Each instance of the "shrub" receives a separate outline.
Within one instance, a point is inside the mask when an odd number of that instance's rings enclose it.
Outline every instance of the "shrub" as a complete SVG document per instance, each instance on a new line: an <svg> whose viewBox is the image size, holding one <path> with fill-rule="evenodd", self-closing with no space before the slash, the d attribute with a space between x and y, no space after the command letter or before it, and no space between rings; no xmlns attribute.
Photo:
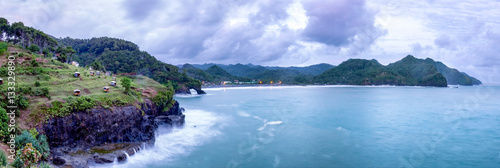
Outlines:
<svg viewBox="0 0 500 168"><path fill-rule="evenodd" d="M0 167L2 167L6 166L8 162L7 163L7 158L6 154L2 151L0 149Z"/></svg>
<svg viewBox="0 0 500 168"><path fill-rule="evenodd" d="M0 42L0 55L4 54L7 50L8 48L8 44L5 42Z"/></svg>
<svg viewBox="0 0 500 168"><path fill-rule="evenodd" d="M46 136L44 134L40 134L38 138L38 142L40 147L40 150L39 150L41 153L43 158L48 158L50 154L50 149Z"/></svg>
<svg viewBox="0 0 500 168"><path fill-rule="evenodd" d="M17 155L23 163L24 167L32 167L41 159L41 155L39 151L35 148L33 147L31 143L27 143L25 147L24 145L24 148L17 151Z"/></svg>
<svg viewBox="0 0 500 168"><path fill-rule="evenodd" d="M9 135L8 128L8 124L7 124L9 120L7 113L7 112L4 108L0 108L0 138L3 138L8 136Z"/></svg>
<svg viewBox="0 0 500 168"><path fill-rule="evenodd" d="M35 87L39 87L41 85L39 81L36 81L35 83Z"/></svg>
<svg viewBox="0 0 500 168"><path fill-rule="evenodd" d="M37 141L33 135L29 133L29 132L25 130L20 135L16 136L15 141L16 148L20 149L24 147L26 144L31 143L34 147L38 146L38 142Z"/></svg>
<svg viewBox="0 0 500 168"><path fill-rule="evenodd" d="M28 47L28 50L32 52L36 52L40 51L40 47L38 45L34 44L32 44L32 45Z"/></svg>
<svg viewBox="0 0 500 168"><path fill-rule="evenodd" d="M51 76L49 75L43 74L39 76L39 79L44 80L46 81L51 79Z"/></svg>
<svg viewBox="0 0 500 168"><path fill-rule="evenodd" d="M49 89L46 87L42 87L44 88L35 88L34 91L31 92L31 95L36 96L42 96L49 97Z"/></svg>
<svg viewBox="0 0 500 168"><path fill-rule="evenodd" d="M16 99L17 105L19 107L22 109L26 109L29 105L29 103L26 97L24 96L18 96L14 99Z"/></svg>
<svg viewBox="0 0 500 168"><path fill-rule="evenodd" d="M65 116L69 114L74 111L83 111L87 109L93 108L96 104L94 99L87 97L80 97L76 99L69 98L66 104L65 104L60 108L59 113L60 116Z"/></svg>
<svg viewBox="0 0 500 168"><path fill-rule="evenodd" d="M39 63L35 60L37 59L33 59L31 62L32 67L38 67L39 65Z"/></svg>
<svg viewBox="0 0 500 168"><path fill-rule="evenodd" d="M39 134L39 132L35 129L37 128L33 128L29 130L28 131L32 136L36 138Z"/></svg>
<svg viewBox="0 0 500 168"><path fill-rule="evenodd" d="M30 132L29 132L25 130L20 135L15 137L16 143L15 141L16 146L18 149L22 149L24 147L28 144L31 144L33 148L34 148L40 153L43 158L47 158L49 156L50 152L50 148L45 135L41 134L39 136L37 140ZM23 160L22 160L23 162L25 161Z"/></svg>
<svg viewBox="0 0 500 168"><path fill-rule="evenodd" d="M120 80L121 85L125 88L125 91L123 91L127 94L129 92L131 85L131 79L127 77L125 77Z"/></svg>
<svg viewBox="0 0 500 168"><path fill-rule="evenodd" d="M42 163L41 165L40 163L40 168L51 168L51 166L50 165L46 163Z"/></svg>
<svg viewBox="0 0 500 168"><path fill-rule="evenodd" d="M23 168L24 167L24 163L22 161L18 156L12 164L13 167L16 168Z"/></svg>
<svg viewBox="0 0 500 168"><path fill-rule="evenodd" d="M153 102L161 109L163 109L163 111L165 111L172 107L175 102L173 99L173 91L170 86L170 88L166 91L162 91L158 92L158 94L153 98Z"/></svg>
<svg viewBox="0 0 500 168"><path fill-rule="evenodd" d="M43 88L41 88L42 94L43 96L50 97L49 94L49 89L45 87Z"/></svg>
<svg viewBox="0 0 500 168"><path fill-rule="evenodd" d="M31 94L32 90L32 88L30 87L23 87L19 88L20 92L24 94Z"/></svg>

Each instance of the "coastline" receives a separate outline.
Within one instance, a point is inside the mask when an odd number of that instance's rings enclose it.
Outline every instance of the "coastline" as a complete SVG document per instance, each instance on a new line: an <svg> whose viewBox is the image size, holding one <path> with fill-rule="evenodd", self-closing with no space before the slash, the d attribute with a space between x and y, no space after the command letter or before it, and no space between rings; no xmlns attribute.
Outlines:
<svg viewBox="0 0 500 168"><path fill-rule="evenodd" d="M310 87L415 87L430 88L428 87L435 88L452 88L456 86L465 87L468 85L449 85L446 87L426 86L408 86L388 85L313 85L315 84L309 85L293 85L283 84L279 85L279 84L275 85L265 84L259 84L257 85L213 85L209 87L202 87L203 90L211 90L232 89L241 89L262 88L289 88ZM474 86L485 86L483 85L471 85ZM488 86L490 85L485 85Z"/></svg>

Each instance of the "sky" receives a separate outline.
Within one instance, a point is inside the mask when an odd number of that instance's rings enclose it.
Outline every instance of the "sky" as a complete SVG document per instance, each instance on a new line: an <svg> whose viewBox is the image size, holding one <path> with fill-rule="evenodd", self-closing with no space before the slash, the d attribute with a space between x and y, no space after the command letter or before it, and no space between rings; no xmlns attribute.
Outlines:
<svg viewBox="0 0 500 168"><path fill-rule="evenodd" d="M56 37L88 38L105 36L129 40L139 45L140 49L148 52L161 61L172 64L197 63L220 63L224 64L247 63L274 66L305 66L320 63L328 63L336 65L350 58L375 59L385 65L397 61L410 54L418 58L431 58L475 77L486 83L500 83L500 0L428 0L414 1L392 0L221 0L214 1L200 0L74 0L70 1L58 0L0 0L0 16L8 19L11 23L21 21L28 26L34 27Z"/></svg>

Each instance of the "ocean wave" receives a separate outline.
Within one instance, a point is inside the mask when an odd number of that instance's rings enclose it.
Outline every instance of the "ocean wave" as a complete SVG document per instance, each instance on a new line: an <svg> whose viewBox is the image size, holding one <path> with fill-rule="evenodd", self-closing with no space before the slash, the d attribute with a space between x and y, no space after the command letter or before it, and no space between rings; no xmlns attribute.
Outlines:
<svg viewBox="0 0 500 168"><path fill-rule="evenodd" d="M201 110L191 110L187 109L185 113L186 115L186 121L184 126L171 128L167 127L158 127L156 140L154 146L147 149L148 150L143 150L132 156L123 164L116 164L104 166L105 167L147 167L151 164L164 164L175 160L180 157L184 157L188 155L197 147L204 144L212 138L221 134L219 125L224 118L225 117L217 116L212 113Z"/></svg>
<svg viewBox="0 0 500 168"><path fill-rule="evenodd" d="M205 96L209 94L206 94L202 95L198 94L176 94L175 93L174 98L195 98Z"/></svg>
<svg viewBox="0 0 500 168"><path fill-rule="evenodd" d="M261 127L257 129L257 130L261 131L265 129L267 126L272 125L278 125L283 123L283 121L268 121L270 122L265 122L265 124Z"/></svg>

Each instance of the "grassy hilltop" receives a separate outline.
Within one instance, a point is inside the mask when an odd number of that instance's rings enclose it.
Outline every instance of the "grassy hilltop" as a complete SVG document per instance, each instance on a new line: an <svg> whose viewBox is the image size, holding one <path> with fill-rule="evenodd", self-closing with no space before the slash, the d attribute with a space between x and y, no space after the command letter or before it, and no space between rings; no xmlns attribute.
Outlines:
<svg viewBox="0 0 500 168"><path fill-rule="evenodd" d="M104 72L100 72L100 75L89 75L92 70L82 67L78 67L47 58L38 55L9 44L8 51L0 56L0 78L4 78L4 84L1 86L3 95L6 95L7 89L7 67L3 66L8 62L7 57L10 55L16 55L16 88L20 97L19 106L21 109L22 126L26 129L35 125L41 117L49 117L58 115L48 113L45 108L53 106L54 102L68 103L80 97L88 97L95 101L95 104L110 107L116 105L134 104L141 103L144 98L151 98L157 95L157 92L163 91L167 91L167 85L163 85L147 77L138 75L131 77L123 76L107 76ZM131 90L126 94L121 82L125 78L131 79ZM110 86L113 77L116 77L117 86ZM81 92L80 96L74 96L74 90L78 88ZM108 85L110 88L109 92L104 92L103 87ZM75 72L80 72L80 77L74 77ZM4 102L3 106L7 103L5 98L2 102ZM28 105L24 105L27 101ZM28 118L24 117L31 116Z"/></svg>

